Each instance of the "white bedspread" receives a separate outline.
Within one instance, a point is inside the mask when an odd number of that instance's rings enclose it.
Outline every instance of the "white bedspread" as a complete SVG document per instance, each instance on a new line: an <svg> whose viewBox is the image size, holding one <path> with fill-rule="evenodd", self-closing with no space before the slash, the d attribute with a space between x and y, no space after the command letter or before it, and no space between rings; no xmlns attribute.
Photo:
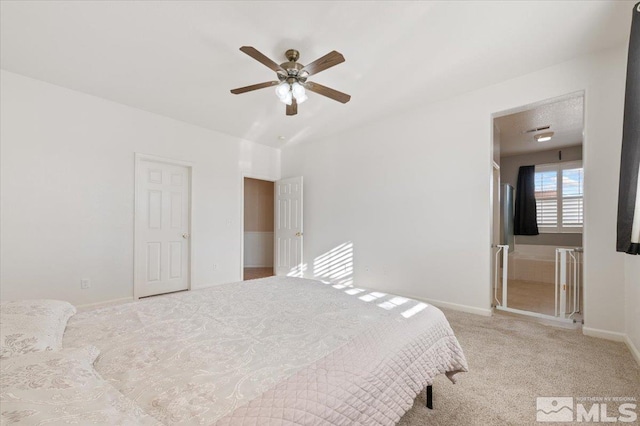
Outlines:
<svg viewBox="0 0 640 426"><path fill-rule="evenodd" d="M96 370L126 396L132 399L149 414L165 424L339 424L394 424L411 405L418 392L438 374L467 371L465 358L444 316L438 309L413 300L355 289L338 289L318 281L295 278L273 277L154 298L77 314L69 322L63 346L95 345L102 351L95 364Z"/></svg>

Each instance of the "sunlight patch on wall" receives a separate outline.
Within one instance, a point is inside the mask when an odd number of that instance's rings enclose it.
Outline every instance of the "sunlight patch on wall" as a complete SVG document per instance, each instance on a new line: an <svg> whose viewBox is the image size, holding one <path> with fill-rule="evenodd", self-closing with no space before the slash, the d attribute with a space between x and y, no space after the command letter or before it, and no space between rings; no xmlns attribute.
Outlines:
<svg viewBox="0 0 640 426"><path fill-rule="evenodd" d="M315 258L313 262L313 274L315 278L323 281L332 283L336 289L340 289L352 286L353 282L353 242L345 242Z"/></svg>
<svg viewBox="0 0 640 426"><path fill-rule="evenodd" d="M424 303L408 298L362 288L354 287L354 255L353 243L349 241L341 244L315 258L313 262L313 275L318 281L348 295L353 296L364 303L374 302L377 307L389 311L402 306L402 312L399 308L395 313L405 318L409 318L426 309L428 305ZM359 283L366 287L368 283ZM306 269L306 264L302 266Z"/></svg>
<svg viewBox="0 0 640 426"><path fill-rule="evenodd" d="M306 263L302 264L300 264L292 268L291 269L286 275L286 276L291 277L298 277L303 278L305 272L308 268Z"/></svg>

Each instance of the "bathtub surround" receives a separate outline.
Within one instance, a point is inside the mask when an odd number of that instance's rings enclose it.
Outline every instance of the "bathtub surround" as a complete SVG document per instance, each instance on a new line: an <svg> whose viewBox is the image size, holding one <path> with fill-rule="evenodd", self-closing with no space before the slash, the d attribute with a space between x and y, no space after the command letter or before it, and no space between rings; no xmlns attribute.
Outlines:
<svg viewBox="0 0 640 426"><path fill-rule="evenodd" d="M582 233L542 233L536 236L523 236L525 235L515 236L515 244L528 245L555 246L554 247L583 247L583 238Z"/></svg>
<svg viewBox="0 0 640 426"><path fill-rule="evenodd" d="M514 252L509 255L508 274L509 280L516 280L537 282L555 284L555 247L551 246L528 245L516 245Z"/></svg>
<svg viewBox="0 0 640 426"><path fill-rule="evenodd" d="M555 316L556 280L556 246L528 245L517 244L513 253L509 254L508 265L508 281L509 307ZM584 315L584 288L582 284L584 273L582 253L574 253L576 260L576 284L580 286L578 294L580 297L575 308L577 313L570 317L581 321ZM573 270L570 257L568 257L567 285L568 283L566 312L570 313L574 311L573 298Z"/></svg>

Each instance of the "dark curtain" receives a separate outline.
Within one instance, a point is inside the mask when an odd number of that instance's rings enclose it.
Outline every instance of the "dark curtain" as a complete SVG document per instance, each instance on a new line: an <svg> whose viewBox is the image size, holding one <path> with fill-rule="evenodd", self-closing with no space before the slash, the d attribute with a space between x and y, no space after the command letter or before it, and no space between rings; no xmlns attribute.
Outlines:
<svg viewBox="0 0 640 426"><path fill-rule="evenodd" d="M535 196L535 166L531 166L521 166L519 169L516 192L515 202L514 231L515 235L539 235L537 220L537 212Z"/></svg>
<svg viewBox="0 0 640 426"><path fill-rule="evenodd" d="M617 240L617 251L636 255L640 253L640 232L638 223L640 214L640 203L636 203L636 198L640 196L638 192L638 184L640 164L640 2L634 6L629 46L626 82L624 118L618 205ZM634 220L637 224L634 229Z"/></svg>

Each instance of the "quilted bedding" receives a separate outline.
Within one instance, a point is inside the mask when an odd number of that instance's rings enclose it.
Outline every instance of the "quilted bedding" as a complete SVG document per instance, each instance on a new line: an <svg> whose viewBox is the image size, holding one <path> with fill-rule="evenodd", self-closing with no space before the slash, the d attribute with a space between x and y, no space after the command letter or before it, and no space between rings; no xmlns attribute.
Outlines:
<svg viewBox="0 0 640 426"><path fill-rule="evenodd" d="M411 299L355 288L341 288L313 280L285 277L272 277L164 296L77 314L69 321L63 344L69 346L95 345L101 352L94 365L100 375L154 418L165 424L241 425L334 424L394 425L411 406L416 395L439 374L446 373L452 381L455 373L468 370L465 357L444 315L436 308Z"/></svg>

